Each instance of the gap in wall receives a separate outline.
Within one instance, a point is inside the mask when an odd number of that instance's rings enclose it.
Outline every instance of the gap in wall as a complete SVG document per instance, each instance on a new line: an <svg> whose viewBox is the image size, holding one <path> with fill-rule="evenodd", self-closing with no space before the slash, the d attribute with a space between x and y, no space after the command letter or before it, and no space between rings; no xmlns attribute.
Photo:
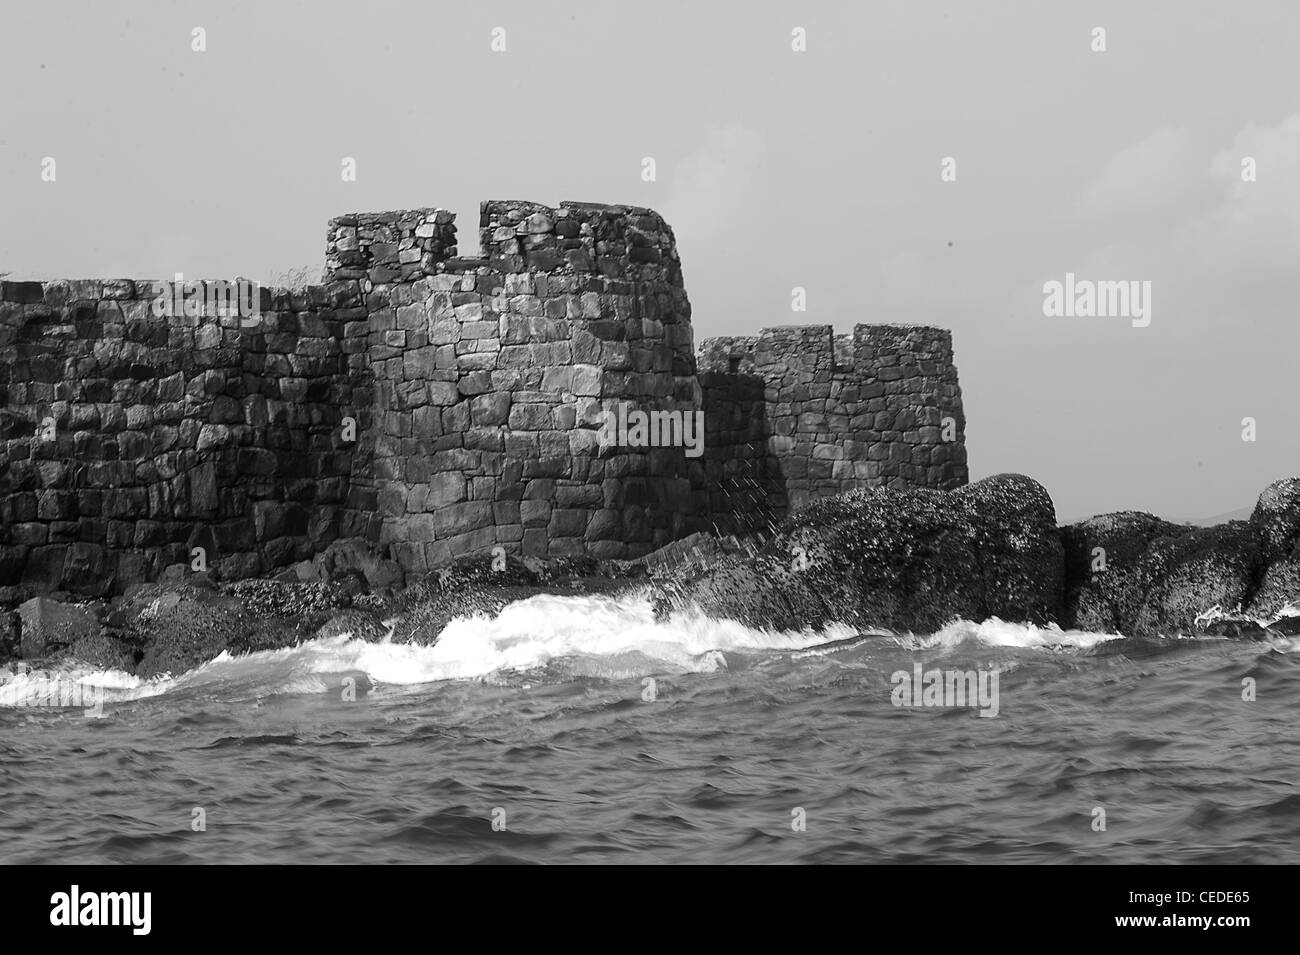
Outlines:
<svg viewBox="0 0 1300 955"><path fill-rule="evenodd" d="M456 234L458 257L469 258L479 257L482 253L479 229L479 222L480 210L476 205L469 213L457 212L455 221L457 230Z"/></svg>

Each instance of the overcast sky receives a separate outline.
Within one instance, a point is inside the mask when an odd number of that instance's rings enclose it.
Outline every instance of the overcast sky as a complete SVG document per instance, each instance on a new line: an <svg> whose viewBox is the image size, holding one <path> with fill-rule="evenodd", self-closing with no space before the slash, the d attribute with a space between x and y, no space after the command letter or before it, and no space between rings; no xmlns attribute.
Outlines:
<svg viewBox="0 0 1300 955"><path fill-rule="evenodd" d="M480 198L580 199L652 205L675 226L698 339L788 323L926 322L952 328L964 397L972 478L1018 470L1046 484L1063 519L1124 508L1194 519L1250 505L1267 482L1300 472L1300 3L1288 2L1069 3L478 2L6 3L0 21L0 266L14 278L246 275L264 281L285 268L321 265L325 220L345 212L433 206L454 210L472 237ZM1043 285L1070 272L1082 279L1151 281L1151 321L1044 317ZM791 287L807 288L808 312L790 313ZM340 181L342 157L356 157L357 182ZM791 51L792 28L807 29L807 52ZM55 157L57 181L41 182L42 158ZM942 158L956 159L956 182L940 181ZM206 29L207 52L191 50L192 28ZM1242 441L1242 418L1256 418L1257 441ZM1242 182L1242 158L1256 160L1257 182ZM505 28L506 52L491 51L492 28ZM1106 53L1092 52L1094 27L1106 28ZM645 156L655 157L657 181L641 181Z"/></svg>

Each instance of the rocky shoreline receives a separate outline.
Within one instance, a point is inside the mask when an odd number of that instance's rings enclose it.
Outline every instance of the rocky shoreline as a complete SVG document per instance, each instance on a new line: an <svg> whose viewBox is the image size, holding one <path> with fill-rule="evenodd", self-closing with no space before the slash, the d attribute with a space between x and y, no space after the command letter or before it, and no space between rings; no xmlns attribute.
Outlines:
<svg viewBox="0 0 1300 955"><path fill-rule="evenodd" d="M674 588L682 599L715 616L727 616L754 627L821 626L835 620L867 629L932 632L956 617L976 621L990 618L1144 638L1230 631L1252 633L1252 619L1277 620L1289 605L1300 609L1300 477L1276 481L1263 492L1249 520L1204 527L1173 524L1141 512L1115 512L1058 528L1052 501L1043 486L1020 474L993 476L950 492L869 489L817 501L792 517L755 557L729 559Z"/></svg>
<svg viewBox="0 0 1300 955"><path fill-rule="evenodd" d="M957 617L977 621L991 618L1115 634L1141 639L1197 634L1256 639L1300 634L1300 564L1300 477L1277 481L1264 491L1249 519L1208 527L1180 526L1141 512L1117 512L1058 527L1053 502L1044 487L1022 475L1004 473L951 491L868 489L817 501L789 517L768 540L722 540L697 534L635 562L578 557L546 560L483 555L461 559L417 579L406 580L398 567L355 544L336 547L273 578L220 582L203 573L136 586L111 601L81 601L60 593L37 597L0 611L0 665L39 667L76 663L124 670L143 678L183 672L217 656L272 649L349 632L360 639L433 644L450 618L470 614L495 614L512 601L538 594L615 593L649 587L658 615L695 611L763 629L816 629L836 621L868 631L933 632Z"/></svg>

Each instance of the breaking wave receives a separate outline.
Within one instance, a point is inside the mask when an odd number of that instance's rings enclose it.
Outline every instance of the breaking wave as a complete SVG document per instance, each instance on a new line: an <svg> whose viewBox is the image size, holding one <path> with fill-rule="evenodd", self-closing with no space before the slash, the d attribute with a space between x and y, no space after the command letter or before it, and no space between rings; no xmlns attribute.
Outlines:
<svg viewBox="0 0 1300 955"><path fill-rule="evenodd" d="M373 684L408 686L448 680L478 680L533 673L551 666L567 676L619 679L645 674L713 672L728 665L727 654L797 653L803 655L828 655L873 639L887 639L903 649L919 651L948 648L970 642L996 648L1085 650L1117 636L1010 622L994 618L979 623L957 619L932 634L861 633L854 628L836 624L819 630L769 631L687 612L656 620L648 595L641 593L616 596L536 596L510 604L494 617L474 616L452 619L433 646L364 641L346 634L309 641L294 647L235 656L226 653L185 673L147 680L122 672L66 663L54 669L0 672L0 706L15 707L77 697L91 687L108 704L183 692L228 697L320 693L338 685L340 674Z"/></svg>

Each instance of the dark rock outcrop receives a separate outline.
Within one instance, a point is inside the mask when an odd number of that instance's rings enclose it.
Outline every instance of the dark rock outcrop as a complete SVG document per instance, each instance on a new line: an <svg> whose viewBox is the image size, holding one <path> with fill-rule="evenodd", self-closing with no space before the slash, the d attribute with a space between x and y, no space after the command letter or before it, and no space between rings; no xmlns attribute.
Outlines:
<svg viewBox="0 0 1300 955"><path fill-rule="evenodd" d="M1267 563L1271 564L1290 555L1300 539L1300 476L1274 481L1261 494L1250 518L1250 523L1256 530L1260 538L1262 559Z"/></svg>
<svg viewBox="0 0 1300 955"><path fill-rule="evenodd" d="M359 582L359 587L354 583L350 589L388 595L401 588L404 583L404 573L399 563L382 557L363 541L351 539L335 542L311 560L301 562L289 570L286 578L305 582L316 581L338 582L347 580Z"/></svg>
<svg viewBox="0 0 1300 955"><path fill-rule="evenodd" d="M1119 632L1138 637L1201 633L1227 634L1225 625L1238 637L1252 634L1249 618L1275 619L1285 606L1300 604L1300 478L1289 478L1271 484L1261 495L1249 521L1235 521L1207 528L1174 525L1147 514L1131 512L1104 515L1061 529L1066 546L1066 618L1073 627L1102 632ZM1197 617L1216 606L1236 618L1219 626L1198 626Z"/></svg>
<svg viewBox="0 0 1300 955"><path fill-rule="evenodd" d="M1154 540L1182 536L1191 530L1144 513L1129 511L1102 515L1062 528L1061 535L1065 548L1065 586L1064 599L1065 619L1073 627L1094 632L1121 632L1130 634L1150 582L1137 572L1143 556Z"/></svg>
<svg viewBox="0 0 1300 955"><path fill-rule="evenodd" d="M756 626L786 629L840 622L866 629L933 631L956 617L978 620L993 616L1145 639L1200 633L1258 639L1269 632L1249 617L1272 621L1287 604L1300 606L1300 479L1280 480L1265 491L1251 519L1206 528L1177 525L1140 512L1108 513L1056 531L1053 505L1044 488L1020 475L1000 475L949 493L914 490L868 490L818 501L794 515L755 557L731 555L692 579L665 588L661 611L691 607ZM1215 607L1232 619L1207 630L1206 612Z"/></svg>
<svg viewBox="0 0 1300 955"><path fill-rule="evenodd" d="M994 476L955 491L866 489L815 502L790 517L756 556L733 556L696 578L668 588L660 602L661 612L694 607L709 615L734 619L751 626L780 629L823 626L834 621L869 629L933 631L957 616L977 620L992 616L1043 623L1059 620L1064 559L1051 499L1041 485L1022 475Z"/></svg>
<svg viewBox="0 0 1300 955"><path fill-rule="evenodd" d="M249 613L260 618L281 618L320 614L351 605L352 589L337 583L311 582L291 582L275 580L247 579L228 585L224 591L237 599Z"/></svg>
<svg viewBox="0 0 1300 955"><path fill-rule="evenodd" d="M1061 619L1064 566L1064 551L1057 534L1055 506L1048 492L1034 480L1019 474L1003 474L976 482L952 492L966 509L977 535L978 563L986 615L1041 624Z"/></svg>
<svg viewBox="0 0 1300 955"><path fill-rule="evenodd" d="M1269 629L1279 635L1287 637L1300 637L1300 615L1285 616L1270 625Z"/></svg>
<svg viewBox="0 0 1300 955"><path fill-rule="evenodd" d="M12 658L17 658L21 656L21 621L16 611L12 611L0 609L0 663Z"/></svg>
<svg viewBox="0 0 1300 955"><path fill-rule="evenodd" d="M1300 610L1300 544L1292 554L1271 564L1265 572L1258 588L1246 609L1253 616L1271 619L1276 618L1288 605Z"/></svg>
<svg viewBox="0 0 1300 955"><path fill-rule="evenodd" d="M373 611L356 608L337 611L316 631L315 636L321 638L334 637L347 634L354 638L375 642L381 641L387 636L388 630L379 614Z"/></svg>
<svg viewBox="0 0 1300 955"><path fill-rule="evenodd" d="M1268 565L1247 610L1255 616L1273 618L1287 605L1300 608L1300 478L1287 478L1273 483L1262 493L1250 518L1250 523L1259 532L1263 560Z"/></svg>
<svg viewBox="0 0 1300 955"><path fill-rule="evenodd" d="M143 648L143 656L137 668L137 675L148 678L168 673L178 675L234 647L248 645L253 618L238 599L203 587L184 585L174 590L165 589L167 585L153 585L140 588L134 593L125 630L129 643Z"/></svg>
<svg viewBox="0 0 1300 955"><path fill-rule="evenodd" d="M1146 583L1145 595L1135 617L1124 632L1137 636L1187 634L1196 632L1195 618L1210 607L1235 608L1248 603L1264 570L1258 534L1245 522L1235 521L1224 525L1191 529L1189 533L1155 540L1139 562L1138 574Z"/></svg>
<svg viewBox="0 0 1300 955"><path fill-rule="evenodd" d="M140 658L134 672L139 676L149 678L168 673L178 675L225 652L235 654L282 648L311 638L341 609L350 605L350 598L343 590L319 583L289 583L265 580L245 580L220 588L199 574L182 582L139 585L130 589L106 617L112 642L82 649L90 663L114 654L120 647Z"/></svg>
<svg viewBox="0 0 1300 955"><path fill-rule="evenodd" d="M69 647L82 638L99 634L101 627L100 618L89 605L61 602L45 596L31 598L19 606L18 615L20 622L20 645L23 658L29 661L43 659Z"/></svg>
<svg viewBox="0 0 1300 955"><path fill-rule="evenodd" d="M1142 512L1123 512L1104 515L1061 529L1067 552L1065 601L1067 622L1073 627L1097 632L1117 632L1136 637L1168 636L1200 632L1195 619L1214 605L1229 610L1248 603L1264 570L1259 537L1251 525L1241 521L1210 527L1176 525Z"/></svg>
<svg viewBox="0 0 1300 955"><path fill-rule="evenodd" d="M137 664L139 655L138 650L126 642L105 632L101 632L81 637L70 646L62 656L70 660L93 667L133 672Z"/></svg>

